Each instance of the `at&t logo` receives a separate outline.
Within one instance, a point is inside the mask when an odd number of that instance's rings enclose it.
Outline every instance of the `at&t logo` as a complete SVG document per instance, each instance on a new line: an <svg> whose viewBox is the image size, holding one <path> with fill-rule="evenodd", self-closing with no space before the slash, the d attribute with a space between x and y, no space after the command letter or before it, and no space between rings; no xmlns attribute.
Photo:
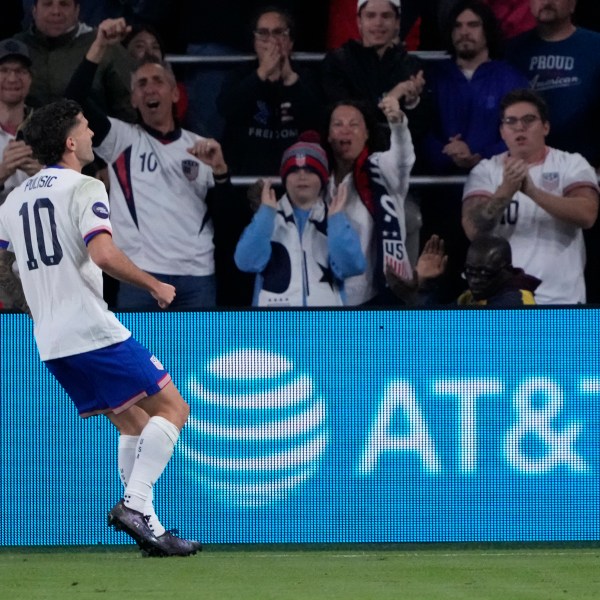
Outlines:
<svg viewBox="0 0 600 600"><path fill-rule="evenodd" d="M298 371L290 361L281 355L258 349L240 349L218 357L207 364L204 373L188 381L188 393L194 407L187 427L186 442L180 446L188 465L188 473L197 478L206 491L222 502L239 507L259 506L281 501L310 478L319 468L327 443L326 413L325 406L310 377Z"/></svg>

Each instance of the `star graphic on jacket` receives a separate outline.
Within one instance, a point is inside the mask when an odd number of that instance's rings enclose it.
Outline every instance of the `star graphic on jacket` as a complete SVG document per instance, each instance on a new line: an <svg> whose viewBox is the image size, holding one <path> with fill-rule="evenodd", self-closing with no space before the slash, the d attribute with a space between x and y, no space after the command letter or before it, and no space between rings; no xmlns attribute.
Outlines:
<svg viewBox="0 0 600 600"><path fill-rule="evenodd" d="M320 282L324 282L329 283L330 287L334 290L334 283L335 279L334 274L332 270L329 265L322 265L319 263L317 263L322 272L322 276L321 277Z"/></svg>

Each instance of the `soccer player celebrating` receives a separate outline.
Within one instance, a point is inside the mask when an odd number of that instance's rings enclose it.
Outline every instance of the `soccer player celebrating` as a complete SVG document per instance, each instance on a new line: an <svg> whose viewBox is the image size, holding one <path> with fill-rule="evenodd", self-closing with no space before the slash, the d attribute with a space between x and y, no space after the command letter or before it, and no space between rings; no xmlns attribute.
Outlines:
<svg viewBox="0 0 600 600"><path fill-rule="evenodd" d="M109 310L102 298L102 270L118 279L147 290L163 309L175 298L175 288L139 269L112 242L107 195L102 182L82 174L81 169L93 160L92 133L78 103L71 100L61 100L35 111L23 129L25 141L32 147L34 156L46 167L14 189L0 208L0 283L16 293L20 291L11 268L15 257L26 302L23 308L29 311L35 323L34 331L41 358L72 399L81 417L105 414L134 449L128 453L120 453L121 475L126 487L124 497L109 513L109 524L129 534L146 554L159 556L195 554L201 544L177 537L169 532L153 530L147 517L147 503L151 504L153 483L159 478L171 457L181 429L187 420L189 409L162 365L149 351L139 344Z"/></svg>

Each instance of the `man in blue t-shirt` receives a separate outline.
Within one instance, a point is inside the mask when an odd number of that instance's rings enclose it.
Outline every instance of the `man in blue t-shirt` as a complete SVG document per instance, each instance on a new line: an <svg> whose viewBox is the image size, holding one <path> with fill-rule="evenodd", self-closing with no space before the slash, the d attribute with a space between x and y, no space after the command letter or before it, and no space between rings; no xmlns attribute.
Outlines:
<svg viewBox="0 0 600 600"><path fill-rule="evenodd" d="M600 103L600 33L574 26L572 19L577 0L530 0L530 7L537 23L536 28L513 39L508 46L507 58L528 76L532 88L543 96L549 106L552 128L548 137L548 145L570 152L579 152L595 167L600 166L600 114L598 110Z"/></svg>

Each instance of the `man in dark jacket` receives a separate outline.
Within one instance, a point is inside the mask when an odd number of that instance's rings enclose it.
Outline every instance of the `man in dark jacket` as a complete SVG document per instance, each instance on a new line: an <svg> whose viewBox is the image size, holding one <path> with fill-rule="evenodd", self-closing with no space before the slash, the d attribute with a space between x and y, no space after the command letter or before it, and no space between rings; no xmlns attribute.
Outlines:
<svg viewBox="0 0 600 600"><path fill-rule="evenodd" d="M427 112L421 102L421 95L424 85L424 81L421 60L407 53L399 40L400 20L400 0L357 0L357 20L361 41L350 40L337 49L328 53L322 64L322 87L327 100L331 102L352 99L366 101L374 107L378 106L382 96L390 94L399 99L402 108L409 120L409 127L414 141L418 140L425 128ZM385 125L385 116L381 113L380 122Z"/></svg>
<svg viewBox="0 0 600 600"><path fill-rule="evenodd" d="M33 23L29 29L14 36L28 47L31 60L33 78L28 100L30 106L37 107L62 98L66 87L74 71L81 62L96 36L96 31L79 20L80 0L35 0L32 11ZM135 118L135 111L131 108L129 87L130 73L132 64L124 48L119 46L110 48L98 69L94 82L94 98L99 105L108 115L132 122Z"/></svg>
<svg viewBox="0 0 600 600"><path fill-rule="evenodd" d="M463 275L469 288L456 299L457 306L486 306L492 308L508 308L535 304L534 292L541 282L538 278L528 275L521 269L512 266L512 254L509 242L501 236L490 234L483 234L474 239L468 249ZM447 262L443 240L433 235L426 244L415 268L415 277L411 283L399 278L391 270L385 274L393 292L409 305L437 303L436 281L444 272Z"/></svg>

